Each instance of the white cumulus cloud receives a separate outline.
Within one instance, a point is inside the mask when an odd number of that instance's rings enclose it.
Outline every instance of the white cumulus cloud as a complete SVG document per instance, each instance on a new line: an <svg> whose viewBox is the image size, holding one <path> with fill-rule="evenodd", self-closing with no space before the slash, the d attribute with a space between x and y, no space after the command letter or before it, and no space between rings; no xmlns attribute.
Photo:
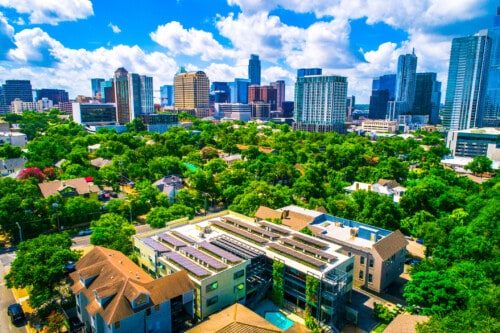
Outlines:
<svg viewBox="0 0 500 333"><path fill-rule="evenodd" d="M232 51L224 48L221 44L214 39L212 33L193 28L185 29L178 21L173 21L163 25L159 26L155 32L149 33L152 40L169 50L171 54L175 55L179 54L183 54L191 56L200 55L202 60L205 61L217 59L232 55Z"/></svg>
<svg viewBox="0 0 500 333"><path fill-rule="evenodd" d="M115 34L117 34L121 32L121 30L118 26L111 23L111 22L108 24L108 28L109 26Z"/></svg>
<svg viewBox="0 0 500 333"><path fill-rule="evenodd" d="M28 14L30 23L35 24L44 24L42 23L56 25L60 22L67 21L75 21L79 19L84 19L93 14L93 8L91 0L25 0L0 0L0 7L14 8L19 14Z"/></svg>

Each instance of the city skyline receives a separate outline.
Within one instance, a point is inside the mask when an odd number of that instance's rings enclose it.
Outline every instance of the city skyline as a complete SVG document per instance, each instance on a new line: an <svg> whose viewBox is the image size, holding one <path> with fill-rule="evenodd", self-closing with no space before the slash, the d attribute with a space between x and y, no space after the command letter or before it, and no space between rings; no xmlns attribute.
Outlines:
<svg viewBox="0 0 500 333"><path fill-rule="evenodd" d="M287 100L291 100L297 69L315 67L322 68L324 74L346 76L349 83L348 95L355 95L358 103L368 104L373 78L397 72L398 55L410 53L415 48L419 63L419 72L436 72L438 80L446 86L452 38L472 35L483 29L491 29L499 0L493 0L415 3L396 1L374 2L341 0L334 4L321 2L232 0L211 2L199 0L158 1L148 0L139 5L131 1L115 1L91 2L87 0L75 0L62 4L50 1L0 0L0 83L13 79L30 79L34 89L51 88L68 90L71 99L81 95L91 96L89 80L93 78L111 78L116 68L123 67L132 72L153 77L156 102L159 103L159 86L173 83L174 74L183 66L189 71L204 71L211 81L232 81L236 78L248 78L248 60L251 54L259 55L262 68L262 84L267 85L278 80L285 80Z"/></svg>

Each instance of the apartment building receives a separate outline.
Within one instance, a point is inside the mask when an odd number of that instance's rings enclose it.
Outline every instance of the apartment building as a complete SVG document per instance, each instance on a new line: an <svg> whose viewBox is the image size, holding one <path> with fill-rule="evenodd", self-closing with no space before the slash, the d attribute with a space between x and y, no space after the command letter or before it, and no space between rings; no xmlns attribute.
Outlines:
<svg viewBox="0 0 500 333"><path fill-rule="evenodd" d="M354 258L341 253L341 246L306 235L284 226L226 211L199 221L181 224L171 229L168 227L153 233L134 236L134 245L140 266L154 276L165 276L181 270L185 270L195 285L195 316L201 320L237 302L251 308L266 296L272 295L287 309L300 315L308 308L314 317L328 325L339 326L343 324L346 302L352 289Z"/></svg>

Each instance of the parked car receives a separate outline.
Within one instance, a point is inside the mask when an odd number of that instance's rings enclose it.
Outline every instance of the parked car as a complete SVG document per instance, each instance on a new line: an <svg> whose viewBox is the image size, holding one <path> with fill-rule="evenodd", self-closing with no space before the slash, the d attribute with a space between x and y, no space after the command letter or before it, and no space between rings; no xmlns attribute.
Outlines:
<svg viewBox="0 0 500 333"><path fill-rule="evenodd" d="M12 323L17 323L22 321L25 319L25 315L23 310L20 304L16 303L15 303L8 306L8 314L11 319Z"/></svg>
<svg viewBox="0 0 500 333"><path fill-rule="evenodd" d="M79 237L80 236L82 236L91 235L93 231L92 229L85 229L78 232Z"/></svg>
<svg viewBox="0 0 500 333"><path fill-rule="evenodd" d="M423 244L424 244L424 240L420 239L418 239L417 238L416 243Z"/></svg>
<svg viewBox="0 0 500 333"><path fill-rule="evenodd" d="M68 261L66 265L65 264L65 269L67 273L71 273L71 272L75 271L75 265L73 261Z"/></svg>

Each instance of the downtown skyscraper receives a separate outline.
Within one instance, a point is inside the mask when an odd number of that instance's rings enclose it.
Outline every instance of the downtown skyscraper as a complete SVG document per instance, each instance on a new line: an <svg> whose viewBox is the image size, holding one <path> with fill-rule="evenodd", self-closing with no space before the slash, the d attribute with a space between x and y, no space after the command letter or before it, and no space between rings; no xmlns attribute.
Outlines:
<svg viewBox="0 0 500 333"><path fill-rule="evenodd" d="M488 31L488 35L492 41L490 63L488 77L488 84L482 122L483 127L500 127L500 5L497 9L496 16L494 17L493 28Z"/></svg>
<svg viewBox="0 0 500 333"><path fill-rule="evenodd" d="M252 54L250 57L248 67L248 77L250 81L250 85L260 85L261 83L261 63L258 55Z"/></svg>
<svg viewBox="0 0 500 333"><path fill-rule="evenodd" d="M203 71L190 72L186 72L184 68L181 68L180 72L175 75L174 80L174 89L175 109L179 111L185 111L190 112L194 115L199 118L207 117L209 114L209 100L210 84L209 79Z"/></svg>
<svg viewBox="0 0 500 333"><path fill-rule="evenodd" d="M492 39L488 36L487 31L482 31L473 36L454 38L452 42L448 79L443 117L443 126L448 129L453 130L461 130L476 127L482 127L483 113L486 97L486 93L488 81L488 76Z"/></svg>
<svg viewBox="0 0 500 333"><path fill-rule="evenodd" d="M396 82L395 99L394 103L390 103L389 119L393 120L397 120L400 115L404 115L411 114L414 104L415 99L416 81L417 58L413 49L412 54L400 55L398 61L398 65L396 77Z"/></svg>
<svg viewBox="0 0 500 333"><path fill-rule="evenodd" d="M298 77L295 86L294 130L302 130L312 132L327 132L334 131L344 133L345 129L347 90L348 85L346 77L331 75L307 75L303 77Z"/></svg>

